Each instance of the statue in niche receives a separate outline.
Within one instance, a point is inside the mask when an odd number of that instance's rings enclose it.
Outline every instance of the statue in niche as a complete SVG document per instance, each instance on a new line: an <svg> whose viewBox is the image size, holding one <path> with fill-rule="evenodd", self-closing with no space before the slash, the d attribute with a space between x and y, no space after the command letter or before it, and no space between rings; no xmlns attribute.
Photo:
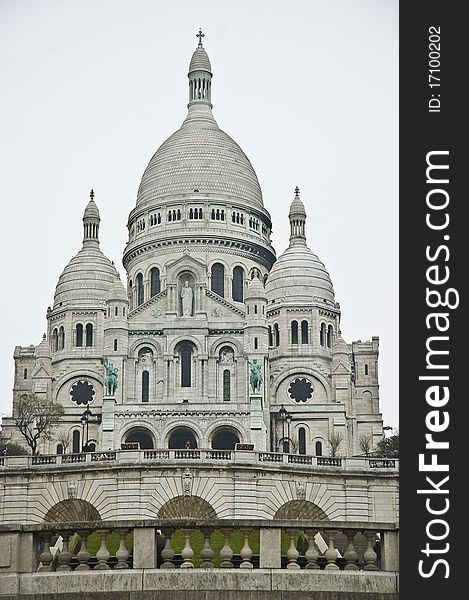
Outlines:
<svg viewBox="0 0 469 600"><path fill-rule="evenodd" d="M106 361L103 363L106 374L104 378L104 384L106 392L106 395L110 396L114 395L117 388L117 377L118 369L113 366L113 364Z"/></svg>
<svg viewBox="0 0 469 600"><path fill-rule="evenodd" d="M185 280L182 288L180 294L182 302L182 316L192 316L193 292L192 288L189 285L188 280Z"/></svg>
<svg viewBox="0 0 469 600"><path fill-rule="evenodd" d="M252 360L254 361L249 361L250 369L250 383L253 393L259 393L261 384L263 380L261 372L261 367L256 358Z"/></svg>

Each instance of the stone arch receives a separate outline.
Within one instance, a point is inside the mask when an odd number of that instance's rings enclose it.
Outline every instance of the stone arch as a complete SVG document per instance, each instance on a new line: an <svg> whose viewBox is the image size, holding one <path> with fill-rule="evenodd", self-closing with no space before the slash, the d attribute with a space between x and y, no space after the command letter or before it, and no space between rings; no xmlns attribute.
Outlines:
<svg viewBox="0 0 469 600"><path fill-rule="evenodd" d="M122 442L129 443L135 442L139 442L140 446L140 449L155 449L155 438L151 431L147 427L139 426L131 426L125 433L122 438Z"/></svg>
<svg viewBox="0 0 469 600"><path fill-rule="evenodd" d="M75 498L71 498L58 502L49 509L44 517L43 521L47 523L80 522L93 522L101 520L101 516L97 509L90 503L84 500Z"/></svg>
<svg viewBox="0 0 469 600"><path fill-rule="evenodd" d="M229 346L233 350L236 357L242 356L243 353L243 349L240 343L232 338L227 337L223 337L217 339L211 346L209 349L209 356L217 358L221 349L225 346Z"/></svg>
<svg viewBox="0 0 469 600"><path fill-rule="evenodd" d="M96 406L100 403L104 390L102 380L103 382L102 376L97 375L95 371L86 369L75 372L66 374L57 381L55 387L53 399L56 402L61 391L65 385L71 386L73 380L86 379L92 379L95 390L99 392L94 398L93 404ZM97 401L99 397L99 403Z"/></svg>
<svg viewBox="0 0 469 600"><path fill-rule="evenodd" d="M172 341L168 350L168 354L177 355L177 347L183 342L191 342L195 347L196 353L202 353L203 349L200 340L193 335L187 334L185 335L179 335Z"/></svg>
<svg viewBox="0 0 469 600"><path fill-rule="evenodd" d="M318 505L306 500L292 500L285 503L279 507L273 517L274 520L305 520L316 521L329 520L327 515Z"/></svg>
<svg viewBox="0 0 469 600"><path fill-rule="evenodd" d="M289 378L293 375L304 376L309 376L314 378L318 380L322 385L325 391L327 402L331 402L331 396L330 383L322 374L317 371L313 369L302 367L301 369L295 368L290 369L286 371L282 371L277 377L274 381L271 387L274 398L277 394L279 389L283 382Z"/></svg>
<svg viewBox="0 0 469 600"><path fill-rule="evenodd" d="M220 429L230 429L237 434L240 438L240 442L247 442L249 438L245 428L238 422L232 419L223 419L223 423L218 422L207 429L205 438L209 448L214 434Z"/></svg>
<svg viewBox="0 0 469 600"><path fill-rule="evenodd" d="M160 507L157 515L158 519L192 519L213 520L218 518L215 510L209 502L198 496L178 496L171 499Z"/></svg>
<svg viewBox="0 0 469 600"><path fill-rule="evenodd" d="M230 425L219 425L213 429L209 437L210 445L212 449L231 450L235 449L235 444L242 442L242 437L239 431L234 427Z"/></svg>
<svg viewBox="0 0 469 600"><path fill-rule="evenodd" d="M171 449L194 449L200 447L200 438L192 426L182 425L177 425L167 434L167 447Z"/></svg>
<svg viewBox="0 0 469 600"><path fill-rule="evenodd" d="M130 346L129 353L133 358L137 359L139 353L142 348L149 347L153 352L155 357L162 355L162 351L160 345L152 339L148 337L143 337L135 342Z"/></svg>
<svg viewBox="0 0 469 600"><path fill-rule="evenodd" d="M138 429L145 430L149 433L152 438L155 449L158 445L158 436L156 431L154 427L150 425L148 421L143 419L132 419L132 421L128 423L123 426L119 433L122 442L125 442L128 433L134 429Z"/></svg>

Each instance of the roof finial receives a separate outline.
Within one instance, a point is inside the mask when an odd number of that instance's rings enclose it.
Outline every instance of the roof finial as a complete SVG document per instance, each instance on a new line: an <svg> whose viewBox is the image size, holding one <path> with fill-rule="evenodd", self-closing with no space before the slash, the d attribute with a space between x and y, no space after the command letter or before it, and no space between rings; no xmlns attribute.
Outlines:
<svg viewBox="0 0 469 600"><path fill-rule="evenodd" d="M199 30L198 34L196 34L196 37L200 38L199 39L198 47L200 48L204 47L202 45L202 38L206 36L202 33L202 31L200 27Z"/></svg>
<svg viewBox="0 0 469 600"><path fill-rule="evenodd" d="M91 189L90 194L90 199L93 200L94 200L94 191L95 190Z"/></svg>
<svg viewBox="0 0 469 600"><path fill-rule="evenodd" d="M295 189L295 197L299 197L299 195L300 191L298 186L296 186Z"/></svg>

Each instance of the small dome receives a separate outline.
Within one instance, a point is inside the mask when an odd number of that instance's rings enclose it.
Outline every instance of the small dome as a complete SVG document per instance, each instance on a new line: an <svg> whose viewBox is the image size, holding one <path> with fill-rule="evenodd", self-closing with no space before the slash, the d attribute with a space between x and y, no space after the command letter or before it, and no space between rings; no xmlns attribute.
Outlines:
<svg viewBox="0 0 469 600"><path fill-rule="evenodd" d="M333 346L332 351L333 355L338 355L343 354L348 356L350 353L349 347L343 338L340 330L339 330Z"/></svg>
<svg viewBox="0 0 469 600"><path fill-rule="evenodd" d="M245 297L245 300L252 299L257 299L266 300L266 292L264 286L261 281L257 276L254 276L252 280L249 281Z"/></svg>
<svg viewBox="0 0 469 600"><path fill-rule="evenodd" d="M35 353L35 358L38 359L42 358L43 359L50 359L52 358L52 354L50 346L46 337L46 333L45 335L44 333L42 341L40 343L36 348Z"/></svg>
<svg viewBox="0 0 469 600"><path fill-rule="evenodd" d="M301 216L305 217L306 215L306 211L304 205L299 196L296 196L291 204L289 212L289 217Z"/></svg>
<svg viewBox="0 0 469 600"><path fill-rule="evenodd" d="M114 282L111 287L108 294L107 299L108 302L117 301L123 301L128 302L127 294L124 286L121 281L119 277L116 277Z"/></svg>
<svg viewBox="0 0 469 600"><path fill-rule="evenodd" d="M93 198L91 198L86 207L84 212L83 219L91 218L100 220L100 215L99 210Z"/></svg>
<svg viewBox="0 0 469 600"><path fill-rule="evenodd" d="M71 259L60 276L56 288L54 298L54 308L61 304L95 305L100 302L104 303L117 276L117 271L109 259L100 251L99 247L82 247L79 253Z"/></svg>
<svg viewBox="0 0 469 600"><path fill-rule="evenodd" d="M272 268L268 276L265 288L266 294L269 302L276 301L283 301L294 304L310 304L313 300L327 301L335 304L334 291L330 277L324 265L316 255L304 244L292 244L278 259Z"/></svg>
<svg viewBox="0 0 469 600"><path fill-rule="evenodd" d="M200 70L206 71L211 73L211 66L209 58L205 50L202 46L199 46L194 52L191 59L189 69L189 73L193 71Z"/></svg>

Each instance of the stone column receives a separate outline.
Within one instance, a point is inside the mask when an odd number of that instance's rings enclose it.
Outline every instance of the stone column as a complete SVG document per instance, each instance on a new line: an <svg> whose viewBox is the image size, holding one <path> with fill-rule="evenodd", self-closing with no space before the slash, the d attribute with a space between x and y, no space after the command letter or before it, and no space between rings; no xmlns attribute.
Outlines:
<svg viewBox="0 0 469 600"><path fill-rule="evenodd" d="M271 569L281 569L281 529L271 528L260 528L260 568Z"/></svg>
<svg viewBox="0 0 469 600"><path fill-rule="evenodd" d="M156 533L153 527L137 528L133 529L134 539L133 553L134 551L133 566L136 569L152 569L156 568Z"/></svg>
<svg viewBox="0 0 469 600"><path fill-rule="evenodd" d="M386 531L382 533L381 548L381 570L395 572L399 571L399 548L398 531Z"/></svg>

